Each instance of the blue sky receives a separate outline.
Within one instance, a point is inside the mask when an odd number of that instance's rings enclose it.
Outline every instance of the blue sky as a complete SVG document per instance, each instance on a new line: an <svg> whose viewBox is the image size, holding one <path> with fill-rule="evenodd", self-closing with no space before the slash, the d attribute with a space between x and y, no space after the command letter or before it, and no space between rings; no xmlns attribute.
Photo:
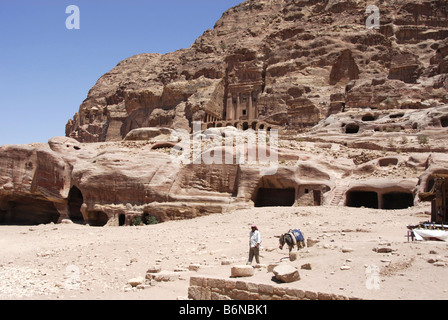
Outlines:
<svg viewBox="0 0 448 320"><path fill-rule="evenodd" d="M65 135L65 124L78 110L81 103L87 96L89 90L103 74L109 71L121 61L136 54L145 53L165 53L188 47L206 30L213 27L224 11L244 1L242 0L105 0L0 0L0 145L9 144L26 144L36 142L46 142L52 137ZM66 20L71 15L66 13L66 8L70 5L76 5L80 11L80 30L70 30L66 28Z"/></svg>

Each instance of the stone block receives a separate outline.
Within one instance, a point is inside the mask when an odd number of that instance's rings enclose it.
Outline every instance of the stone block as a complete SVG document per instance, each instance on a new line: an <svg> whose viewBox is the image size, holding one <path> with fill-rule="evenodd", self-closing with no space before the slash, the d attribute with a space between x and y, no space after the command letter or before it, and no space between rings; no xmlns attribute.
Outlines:
<svg viewBox="0 0 448 320"><path fill-rule="evenodd" d="M276 279L282 282L288 283L300 280L300 276L298 270L294 267L290 265L280 265L276 267L275 267L273 271L274 275L275 275Z"/></svg>
<svg viewBox="0 0 448 320"><path fill-rule="evenodd" d="M290 261L294 261L298 259L299 255L299 253L297 252L290 252L289 255L289 259Z"/></svg>
<svg viewBox="0 0 448 320"><path fill-rule="evenodd" d="M315 292L309 291L305 291L305 298L311 300L317 300L318 298L318 294Z"/></svg>
<svg viewBox="0 0 448 320"><path fill-rule="evenodd" d="M248 265L236 265L231 268L231 277L250 277L254 275L254 269L252 266Z"/></svg>
<svg viewBox="0 0 448 320"><path fill-rule="evenodd" d="M192 264L188 266L188 270L191 271L198 271L200 269L200 265L198 264Z"/></svg>
<svg viewBox="0 0 448 320"><path fill-rule="evenodd" d="M139 285L143 284L145 280L143 277L136 277L138 278L133 278L129 280L128 279L128 284L132 286L133 287L137 287Z"/></svg>
<svg viewBox="0 0 448 320"><path fill-rule="evenodd" d="M150 266L146 272L147 273L157 273L161 272L161 267L156 265L152 266Z"/></svg>
<svg viewBox="0 0 448 320"><path fill-rule="evenodd" d="M260 293L272 295L273 293L273 286L271 285L263 284L259 284L258 288L258 292Z"/></svg>

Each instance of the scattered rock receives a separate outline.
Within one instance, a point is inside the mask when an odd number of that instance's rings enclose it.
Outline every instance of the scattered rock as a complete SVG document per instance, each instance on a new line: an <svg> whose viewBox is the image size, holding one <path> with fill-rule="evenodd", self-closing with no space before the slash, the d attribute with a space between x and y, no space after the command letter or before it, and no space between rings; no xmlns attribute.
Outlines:
<svg viewBox="0 0 448 320"><path fill-rule="evenodd" d="M393 251L391 248L387 247L376 247L378 248L374 248L373 251L379 253L389 253Z"/></svg>
<svg viewBox="0 0 448 320"><path fill-rule="evenodd" d="M221 265L231 265L232 263L232 261L227 259L221 261Z"/></svg>
<svg viewBox="0 0 448 320"><path fill-rule="evenodd" d="M170 272L164 271L159 272L161 273L150 274L152 273L147 273L146 277L157 282L167 282L179 280L180 277L179 273Z"/></svg>
<svg viewBox="0 0 448 320"><path fill-rule="evenodd" d="M298 259L299 255L299 253L297 252L290 252L289 257L290 261L294 261Z"/></svg>
<svg viewBox="0 0 448 320"><path fill-rule="evenodd" d="M128 284L132 286L133 287L137 287L139 285L143 284L145 280L143 277L135 277L137 278L133 278L129 280L128 279Z"/></svg>
<svg viewBox="0 0 448 320"><path fill-rule="evenodd" d="M193 271L198 271L200 268L200 264L191 264L190 266L189 264L188 270Z"/></svg>
<svg viewBox="0 0 448 320"><path fill-rule="evenodd" d="M273 269L273 272L277 280L282 281L280 282L288 283L300 280L300 276L298 270L294 267L290 265L284 264L280 264L282 265L279 265Z"/></svg>
<svg viewBox="0 0 448 320"><path fill-rule="evenodd" d="M301 265L301 269L309 270L313 269L312 268L310 263L306 263L306 264Z"/></svg>
<svg viewBox="0 0 448 320"><path fill-rule="evenodd" d="M161 272L161 267L156 265L154 266L149 267L146 273L157 273Z"/></svg>
<svg viewBox="0 0 448 320"><path fill-rule="evenodd" d="M150 288L152 286L149 284L140 284L136 286L137 289L142 290Z"/></svg>
<svg viewBox="0 0 448 320"><path fill-rule="evenodd" d="M309 238L307 238L307 247L312 247L320 241L315 239Z"/></svg>
<svg viewBox="0 0 448 320"><path fill-rule="evenodd" d="M250 277L254 275L254 269L252 266L248 265L236 265L231 268L231 277Z"/></svg>

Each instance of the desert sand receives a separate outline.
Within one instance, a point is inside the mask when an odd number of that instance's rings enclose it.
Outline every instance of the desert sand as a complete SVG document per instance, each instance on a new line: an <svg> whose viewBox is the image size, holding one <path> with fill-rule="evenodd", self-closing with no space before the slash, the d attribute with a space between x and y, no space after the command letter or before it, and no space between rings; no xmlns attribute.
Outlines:
<svg viewBox="0 0 448 320"><path fill-rule="evenodd" d="M448 243L436 241L408 241L406 226L429 220L429 206L422 205L402 210L379 210L364 208L334 207L274 207L239 210L227 213L210 215L188 220L172 221L148 226L102 227L74 224L50 224L34 226L1 226L0 299L83 300L162 300L188 299L189 276L207 276L230 278L232 265L246 264L248 255L248 240L251 223L257 224L262 236L261 265L257 268L254 276L241 279L249 281L337 294L364 299L425 299L432 300L448 298ZM292 228L299 228L314 244L299 251L298 260L290 261L287 248L278 249L278 236ZM127 283L130 279L145 276L147 269L158 265L163 272L178 274L178 280L163 282L153 281L142 289L133 288ZM273 282L273 273L267 271L267 265L280 262L298 267L301 280L286 284ZM374 248L391 248L391 253L377 253ZM190 265L200 265L197 271L188 270ZM309 264L312 269L300 269L303 264Z"/></svg>

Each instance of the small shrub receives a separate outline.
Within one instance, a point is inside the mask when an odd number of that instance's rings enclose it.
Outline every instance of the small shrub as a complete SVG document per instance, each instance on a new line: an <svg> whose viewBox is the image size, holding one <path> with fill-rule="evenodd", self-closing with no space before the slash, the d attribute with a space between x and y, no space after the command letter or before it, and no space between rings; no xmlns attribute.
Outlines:
<svg viewBox="0 0 448 320"><path fill-rule="evenodd" d="M418 139L419 144L424 145L425 145L429 144L429 140L428 136L424 135L420 135L419 134Z"/></svg>
<svg viewBox="0 0 448 320"><path fill-rule="evenodd" d="M133 226L137 226L142 224L142 218L139 216L137 216L133 218L132 223Z"/></svg>
<svg viewBox="0 0 448 320"><path fill-rule="evenodd" d="M149 225L158 224L159 222L157 218L157 217L150 215L146 217L146 219L145 224Z"/></svg>

